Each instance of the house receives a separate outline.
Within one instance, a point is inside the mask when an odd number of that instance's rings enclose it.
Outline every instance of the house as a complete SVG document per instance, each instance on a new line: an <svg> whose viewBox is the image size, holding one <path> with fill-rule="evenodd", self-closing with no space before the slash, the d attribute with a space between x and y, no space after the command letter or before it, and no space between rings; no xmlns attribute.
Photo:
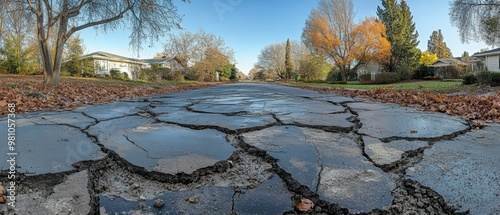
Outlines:
<svg viewBox="0 0 500 215"><path fill-rule="evenodd" d="M373 62L369 62L369 63L361 63L356 72L357 72L358 77L364 74L371 74L371 80L375 80L375 75L382 72L382 66L378 63Z"/></svg>
<svg viewBox="0 0 500 215"><path fill-rule="evenodd" d="M495 49L478 53L473 54L472 57L475 57L480 59L483 63L487 70L495 72L500 72L500 48L496 48L498 49Z"/></svg>
<svg viewBox="0 0 500 215"><path fill-rule="evenodd" d="M138 77L139 70L144 67L148 64L144 62L137 59L125 57L105 52L99 51L90 54L82 55L80 59L85 60L89 60L93 61L93 70L96 75L110 75L110 71L114 69L119 71L123 73L127 73L128 77L133 79Z"/></svg>
<svg viewBox="0 0 500 215"><path fill-rule="evenodd" d="M441 58L431 63L430 67L439 68L437 69L441 68L459 65L462 66L468 66L470 67L472 71L478 70L479 67L478 64L481 60L479 58L473 57L457 57L453 58Z"/></svg>
<svg viewBox="0 0 500 215"><path fill-rule="evenodd" d="M150 68L155 64L160 67L172 69L170 70L174 71L178 71L183 69L182 65L177 57L170 57L162 56L162 58L143 59L139 60L145 63L147 63L142 67L145 68Z"/></svg>

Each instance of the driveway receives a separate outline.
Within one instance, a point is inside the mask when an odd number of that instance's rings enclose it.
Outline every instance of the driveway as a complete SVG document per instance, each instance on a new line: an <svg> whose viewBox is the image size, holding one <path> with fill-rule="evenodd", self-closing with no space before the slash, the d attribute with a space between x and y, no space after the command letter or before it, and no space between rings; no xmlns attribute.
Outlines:
<svg viewBox="0 0 500 215"><path fill-rule="evenodd" d="M438 113L423 112L410 108L275 85L255 83L240 83L138 99L125 100L110 104L83 107L72 111L30 113L15 116L15 148L9 148L7 139L9 135L7 118L0 118L0 136L4 140L0 152L8 162L1 162L1 181L8 192L2 196L7 203L0 204L0 214L58 214L299 214L296 206L304 199L310 199L314 204L309 213L344 214L364 212L374 214L440 214L445 213L500 214L500 125L492 124L481 130L471 130L469 123L456 117Z"/></svg>

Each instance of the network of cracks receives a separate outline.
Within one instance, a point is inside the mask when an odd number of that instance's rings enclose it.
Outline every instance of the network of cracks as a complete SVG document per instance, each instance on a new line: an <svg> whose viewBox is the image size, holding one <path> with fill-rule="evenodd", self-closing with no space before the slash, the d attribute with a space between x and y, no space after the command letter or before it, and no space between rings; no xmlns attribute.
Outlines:
<svg viewBox="0 0 500 215"><path fill-rule="evenodd" d="M38 151L34 156L51 158L44 160L19 158L19 182L16 210L3 206L0 214L29 214L35 207L40 214L251 214L262 212L268 214L302 214L295 206L303 199L313 200L314 206L307 214L468 214L467 210L451 203L431 187L423 185L424 153L433 148L435 144L454 140L471 132L470 123L445 115L420 112L412 109L317 93L301 91L292 96L287 92L272 92L243 87L229 92L223 86L206 91L202 90L81 108L70 112L45 112L29 114L18 120L19 131L29 134L22 137L29 147L26 154ZM54 144L39 146L41 142Z"/></svg>

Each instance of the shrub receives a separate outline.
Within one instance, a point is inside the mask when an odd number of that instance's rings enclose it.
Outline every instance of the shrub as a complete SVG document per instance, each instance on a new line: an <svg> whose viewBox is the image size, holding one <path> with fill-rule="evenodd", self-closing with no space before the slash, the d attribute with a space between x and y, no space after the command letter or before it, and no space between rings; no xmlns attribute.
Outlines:
<svg viewBox="0 0 500 215"><path fill-rule="evenodd" d="M465 85L468 85L473 84L477 82L476 76L472 73L467 73L469 74L464 75L462 83Z"/></svg>
<svg viewBox="0 0 500 215"><path fill-rule="evenodd" d="M492 81L492 72L486 71L480 71L477 75L477 83L481 85L489 85Z"/></svg>
<svg viewBox="0 0 500 215"><path fill-rule="evenodd" d="M494 87L496 86L500 86L500 72L492 72L491 75L491 81L490 86Z"/></svg>
<svg viewBox="0 0 500 215"><path fill-rule="evenodd" d="M371 83L371 75L372 74L369 73L365 74L359 75L359 79L361 83Z"/></svg>
<svg viewBox="0 0 500 215"><path fill-rule="evenodd" d="M443 67L438 69L438 73L441 78L446 79L455 79L460 78L460 72L457 68L450 66L446 67Z"/></svg>
<svg viewBox="0 0 500 215"><path fill-rule="evenodd" d="M332 70L328 73L326 81L329 83L337 83L345 81L343 80L343 76L342 72L339 72Z"/></svg>
<svg viewBox="0 0 500 215"><path fill-rule="evenodd" d="M111 78L116 79L122 79L122 75L120 70L114 69L113 68L110 72L110 74Z"/></svg>
<svg viewBox="0 0 500 215"><path fill-rule="evenodd" d="M129 77L128 73L124 72L122 74L123 79L124 79L128 80L129 78Z"/></svg>
<svg viewBox="0 0 500 215"><path fill-rule="evenodd" d="M384 72L385 73L380 73L375 75L375 79L374 83L377 84L389 84L398 82L400 79L400 74L396 73L392 73Z"/></svg>
<svg viewBox="0 0 500 215"><path fill-rule="evenodd" d="M71 75L70 72L66 71L68 70L64 70L60 72L60 76L70 76Z"/></svg>
<svg viewBox="0 0 500 215"><path fill-rule="evenodd" d="M434 76L434 69L433 67L429 67L422 64L423 65L420 65L414 73L413 75L413 79L424 79L425 77Z"/></svg>

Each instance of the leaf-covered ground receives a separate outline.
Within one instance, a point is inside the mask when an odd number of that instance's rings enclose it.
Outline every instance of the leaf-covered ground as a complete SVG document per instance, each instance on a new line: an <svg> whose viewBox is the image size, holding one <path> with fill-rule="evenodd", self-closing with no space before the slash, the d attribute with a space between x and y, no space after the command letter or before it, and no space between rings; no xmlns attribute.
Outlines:
<svg viewBox="0 0 500 215"><path fill-rule="evenodd" d="M0 75L0 117L4 117L7 113L9 103L16 103L16 113L44 110L71 110L81 106L95 104L107 103L126 98L133 98L194 89L218 85L214 83L190 84L156 83L152 84L111 80L100 79L62 78L59 86L55 87L49 87L42 84L43 76L30 76Z"/></svg>
<svg viewBox="0 0 500 215"><path fill-rule="evenodd" d="M497 88L491 88L489 94L477 94L473 92L447 94L418 92L411 89L396 90L390 87L386 88L379 88L371 90L353 90L336 87L326 87L300 86L300 88L317 91L338 94L351 97L359 97L382 102L400 104L398 105L417 107L424 110L446 113L452 115L459 116L467 120L471 120L475 126L482 126L486 122L493 122L500 123L500 90Z"/></svg>

